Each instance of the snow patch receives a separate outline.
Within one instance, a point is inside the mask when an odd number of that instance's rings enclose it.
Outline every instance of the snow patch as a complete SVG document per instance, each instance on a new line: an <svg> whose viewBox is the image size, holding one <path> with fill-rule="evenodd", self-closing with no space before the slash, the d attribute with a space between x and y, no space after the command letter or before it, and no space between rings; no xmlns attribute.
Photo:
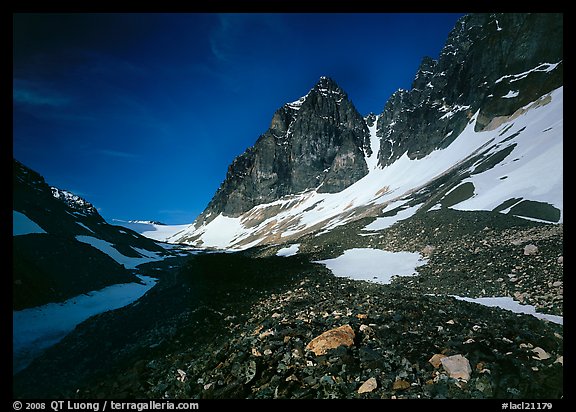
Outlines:
<svg viewBox="0 0 576 412"><path fill-rule="evenodd" d="M40 226L29 218L24 214L20 212L13 210L13 236L23 235L37 233L47 233Z"/></svg>
<svg viewBox="0 0 576 412"><path fill-rule="evenodd" d="M377 124L380 116L378 115L374 121L372 126L368 127L370 135L370 142L371 152L372 152L370 156L365 156L365 160L369 171L378 168L378 154L380 147L380 138L376 135L377 131ZM390 127L394 125L390 124Z"/></svg>
<svg viewBox="0 0 576 412"><path fill-rule="evenodd" d="M133 269L142 264L163 259L163 257L159 256L154 252L151 252L144 249L134 248L140 254L144 256L139 258L129 257L122 254L110 243L101 239L90 236L78 235L80 236L76 236L76 240L88 244L106 254L119 263L124 265L127 269Z"/></svg>
<svg viewBox="0 0 576 412"><path fill-rule="evenodd" d="M202 233L199 239L204 247L212 247L221 249L225 249L229 247L229 244L246 232L245 228L242 224L240 218L227 217L220 213L216 218L211 221L206 225L202 227Z"/></svg>
<svg viewBox="0 0 576 412"><path fill-rule="evenodd" d="M99 290L76 296L62 303L51 303L41 306L13 312L13 372L15 373L23 369L46 349L60 341L80 323L92 316L128 305L142 296L155 285L156 279L145 276L138 276L143 283L116 284Z"/></svg>
<svg viewBox="0 0 576 412"><path fill-rule="evenodd" d="M309 93L304 96L293 102L285 104L290 108L295 110L299 110L305 101L309 94Z"/></svg>
<svg viewBox="0 0 576 412"><path fill-rule="evenodd" d="M497 31L502 31L502 29L499 25L499 23L497 19L495 19L495 22L497 27Z"/></svg>
<svg viewBox="0 0 576 412"><path fill-rule="evenodd" d="M300 244L293 244L289 246L281 249L276 253L276 256L287 257L292 256L297 254L299 250Z"/></svg>
<svg viewBox="0 0 576 412"><path fill-rule="evenodd" d="M498 307L515 313L528 314L540 319L544 319L558 324L563 325L563 316L545 314L536 312L535 306L529 305L523 305L509 297L493 297L471 298L452 295L456 299L479 304L490 307Z"/></svg>
<svg viewBox="0 0 576 412"><path fill-rule="evenodd" d="M363 230L374 231L384 230L399 221L401 221L409 218L415 214L422 204L420 204L398 211L395 215L391 216L379 217L373 222L363 228Z"/></svg>
<svg viewBox="0 0 576 412"><path fill-rule="evenodd" d="M510 79L509 82L514 82L523 79L533 72L549 72L555 69L562 61L562 60L556 63L543 63L534 68L524 72L518 74L506 75L502 77L495 81L495 83L499 83L506 79Z"/></svg>
<svg viewBox="0 0 576 412"><path fill-rule="evenodd" d="M452 109L448 109L448 108L444 106L438 110L443 111L448 111L444 115L439 118L441 120L445 119L449 119L455 115L457 112L465 110L470 109L470 105L455 105Z"/></svg>
<svg viewBox="0 0 576 412"><path fill-rule="evenodd" d="M519 95L519 91L515 91L511 90L505 95L501 97L504 98L514 98L518 96Z"/></svg>
<svg viewBox="0 0 576 412"><path fill-rule="evenodd" d="M343 255L336 258L313 262L323 264L332 271L335 276L368 281L383 284L389 284L393 275L403 276L416 275L416 268L427 263L419 253L405 252L391 252L378 249L364 248L356 248L354 249L346 250Z"/></svg>

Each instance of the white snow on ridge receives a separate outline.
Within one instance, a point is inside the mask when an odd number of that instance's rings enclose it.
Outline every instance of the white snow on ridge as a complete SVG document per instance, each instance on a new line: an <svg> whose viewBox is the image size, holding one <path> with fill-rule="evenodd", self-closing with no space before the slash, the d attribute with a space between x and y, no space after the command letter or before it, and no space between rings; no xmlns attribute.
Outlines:
<svg viewBox="0 0 576 412"><path fill-rule="evenodd" d="M138 248L133 247L142 257L138 258L126 256L122 254L110 243L101 239L90 236L77 235L75 240L88 244L106 254L119 263L124 265L127 269L133 269L141 264L164 259L160 256L153 252Z"/></svg>
<svg viewBox="0 0 576 412"><path fill-rule="evenodd" d="M37 233L47 233L41 227L29 218L24 214L20 212L13 210L13 236L23 235Z"/></svg>
<svg viewBox="0 0 576 412"><path fill-rule="evenodd" d="M456 299L492 307L497 307L517 313L529 314L538 318L547 320L558 324L563 325L563 316L545 314L536 312L535 306L529 305L523 305L509 297L493 297L473 298L451 295Z"/></svg>
<svg viewBox="0 0 576 412"><path fill-rule="evenodd" d="M335 276L350 278L356 280L363 280L383 284L389 284L394 275L403 276L416 275L416 267L424 265L428 262L422 259L420 253L404 252L391 252L378 249L364 248L356 248L347 250L343 254L336 258L313 262L323 264L332 271Z"/></svg>
<svg viewBox="0 0 576 412"><path fill-rule="evenodd" d="M285 105L295 110L299 110L305 101L308 96L308 94L304 95L306 96L301 97L297 100L293 102L289 103L288 103Z"/></svg>
<svg viewBox="0 0 576 412"><path fill-rule="evenodd" d="M45 349L57 343L80 323L92 316L128 305L142 296L156 284L155 279L144 276L138 276L144 284L137 283L119 284L106 287L100 290L77 296L62 303L51 303L41 306L13 312L13 372L16 373L24 368Z"/></svg>
<svg viewBox="0 0 576 412"><path fill-rule="evenodd" d="M562 61L562 60L557 63L543 63L534 68L524 72L518 74L506 75L502 77L495 81L495 83L499 83L506 79L510 79L510 83L516 81L523 79L533 72L549 72L555 69Z"/></svg>
<svg viewBox="0 0 576 412"><path fill-rule="evenodd" d="M448 119L455 115L457 112L469 109L471 107L468 105L456 105L446 113L438 119L441 119L439 120ZM445 111L444 108L441 108L440 111Z"/></svg>

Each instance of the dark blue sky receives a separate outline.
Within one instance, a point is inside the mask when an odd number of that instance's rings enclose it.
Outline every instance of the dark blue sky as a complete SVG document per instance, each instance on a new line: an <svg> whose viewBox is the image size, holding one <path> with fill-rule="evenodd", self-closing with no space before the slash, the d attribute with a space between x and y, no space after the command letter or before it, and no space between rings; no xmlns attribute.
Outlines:
<svg viewBox="0 0 576 412"><path fill-rule="evenodd" d="M279 107L306 94L322 75L330 76L344 89L362 114L379 113L391 94L399 88L409 89L421 59L426 55L436 58L460 14L34 14L15 14L14 18L13 149L15 158L43 175L49 184L75 192L94 204L105 219L150 219L170 223L190 223L204 209L224 178L229 164L267 130L273 114Z"/></svg>

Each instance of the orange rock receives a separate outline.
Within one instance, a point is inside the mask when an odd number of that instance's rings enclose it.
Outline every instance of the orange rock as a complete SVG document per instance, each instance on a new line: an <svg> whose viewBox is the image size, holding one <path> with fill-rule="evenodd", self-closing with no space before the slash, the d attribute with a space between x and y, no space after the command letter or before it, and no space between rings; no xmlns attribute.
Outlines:
<svg viewBox="0 0 576 412"><path fill-rule="evenodd" d="M427 361L435 367L433 368L439 368L441 365L441 359L446 357L446 355L442 354L435 354Z"/></svg>
<svg viewBox="0 0 576 412"><path fill-rule="evenodd" d="M311 340L306 347L307 350L314 352L317 356L326 354L328 350L336 348L342 345L349 347L354 344L355 333L354 332L350 325L346 324L337 328L329 330Z"/></svg>
<svg viewBox="0 0 576 412"><path fill-rule="evenodd" d="M400 379L400 380L395 381L392 388L394 390L405 390L411 387L410 383L404 380Z"/></svg>

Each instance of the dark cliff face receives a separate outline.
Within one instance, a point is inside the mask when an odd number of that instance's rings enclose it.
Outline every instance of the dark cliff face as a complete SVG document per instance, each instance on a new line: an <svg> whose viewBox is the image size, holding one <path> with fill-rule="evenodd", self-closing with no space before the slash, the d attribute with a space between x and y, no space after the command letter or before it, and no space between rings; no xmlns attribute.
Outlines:
<svg viewBox="0 0 576 412"><path fill-rule="evenodd" d="M305 190L314 189L329 193L341 191L367 174L365 155L371 154L369 140L369 132L365 122L345 93L333 80L323 76L309 93L297 101L283 106L273 116L270 127L257 141L254 146L235 159L230 166L225 180L199 220L222 213L229 216L236 216L259 204L273 201L285 195L298 193Z"/></svg>
<svg viewBox="0 0 576 412"><path fill-rule="evenodd" d="M507 116L543 95L562 85L563 34L563 18L561 14L473 14L462 17L451 32L437 61L428 57L424 58L414 80L410 91L399 90L391 96L378 120L377 135L381 139L379 162L384 166L391 164L405 153L411 158L420 158L439 148L447 147L462 131L473 114L480 110L476 127L477 131L484 129L498 116Z"/></svg>

